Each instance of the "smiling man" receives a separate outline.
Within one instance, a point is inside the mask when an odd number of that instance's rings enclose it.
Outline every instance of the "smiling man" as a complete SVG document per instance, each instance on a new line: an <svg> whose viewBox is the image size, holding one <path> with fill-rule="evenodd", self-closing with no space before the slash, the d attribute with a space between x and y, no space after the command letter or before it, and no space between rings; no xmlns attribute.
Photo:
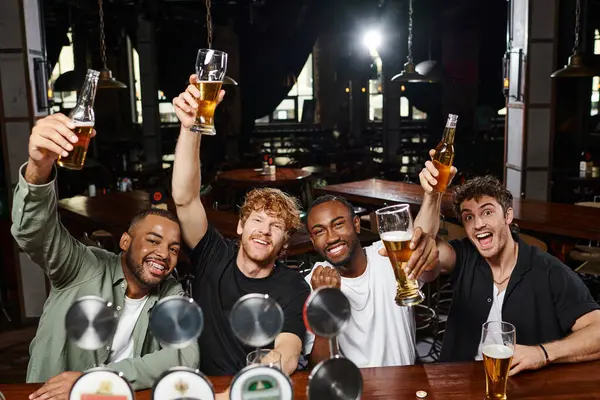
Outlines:
<svg viewBox="0 0 600 400"><path fill-rule="evenodd" d="M181 223L184 241L193 250L191 258L195 277L193 288L194 297L204 311L205 321L204 330L199 340L202 356L200 368L207 375L233 375L246 366L246 355L256 349L245 346L235 337L229 323L229 313L237 300L248 293L261 293L268 294L279 303L284 312L283 329L270 347L280 354L283 370L289 374L296 370L302 347L305 330L302 315L303 305L310 291L300 274L277 261L292 235L300 225L299 207L296 199L276 189L264 188L249 192L240 210L237 232L240 236L240 241L225 239L207 219L205 210L200 198L200 143L203 135L191 131L190 127L194 124L197 101L200 93L194 85L196 78L193 74L188 89L173 101L174 107L181 124L180 135L176 147L172 185L172 194Z"/></svg>
<svg viewBox="0 0 600 400"><path fill-rule="evenodd" d="M454 211L466 230L467 237L447 243L438 238L439 259L442 272L450 274L453 287L452 305L445 332L440 361L466 361L482 358L479 345L483 323L487 321L506 321L516 326L516 344L510 375L521 371L538 369L550 363L570 363L600 359L600 309L579 277L558 259L512 235L510 227L513 220L512 194L493 176L476 177L455 189L453 195ZM418 220L425 231L438 234L441 197L432 190L438 172L429 160L420 174L420 180L425 196Z"/></svg>
<svg viewBox="0 0 600 400"><path fill-rule="evenodd" d="M30 399L66 399L70 388L83 371L95 366L94 353L80 349L67 339L64 323L67 311L78 298L88 295L98 296L113 304L119 316L118 326L111 345L98 351L98 360L110 368L123 373L136 389L149 388L165 369L179 365L178 351L170 349L163 349L148 329L150 310L157 301L168 296L184 295L182 288L170 274L177 263L180 246L180 229L176 217L167 211L152 209L143 212L134 218L120 240L122 253L118 255L96 247L87 247L72 237L58 219L54 161L60 155L72 151L77 138L70 130L74 128L71 120L62 114L54 114L37 122L30 136L29 145L29 161L21 168L13 202L11 231L20 248L45 271L52 286L45 304L36 335L30 347L30 357L27 374L27 382L46 382ZM198 363L198 346L194 344L182 351L185 366L196 367Z"/></svg>
<svg viewBox="0 0 600 400"><path fill-rule="evenodd" d="M314 290L323 287L337 287L347 296L351 306L351 318L345 329L337 338L342 354L360 367L408 365L415 363L415 320L412 308L398 306L395 301L397 287L393 269L388 258L379 254L384 245L379 241L363 249L359 240L360 218L355 215L353 207L343 198L328 195L315 199L307 216L307 226L314 248L326 261L316 263L313 270L306 278ZM420 282L428 282L437 276L437 251L434 238L417 227L411 241L413 252L407 264L408 268ZM312 366L330 357L329 340L308 333L305 348Z"/></svg>

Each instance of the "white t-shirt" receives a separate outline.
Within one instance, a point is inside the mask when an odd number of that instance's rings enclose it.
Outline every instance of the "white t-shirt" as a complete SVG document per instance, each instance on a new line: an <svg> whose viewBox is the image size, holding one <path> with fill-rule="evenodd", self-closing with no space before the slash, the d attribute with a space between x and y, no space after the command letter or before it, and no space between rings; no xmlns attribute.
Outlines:
<svg viewBox="0 0 600 400"><path fill-rule="evenodd" d="M133 357L134 343L132 335L134 328L148 298L148 295L140 299L131 299L125 296L123 307L112 344L111 353L109 358L109 362L118 362Z"/></svg>
<svg viewBox="0 0 600 400"><path fill-rule="evenodd" d="M505 289L499 294L497 286L493 283L493 301L491 309L486 322L495 321L502 321L502 307L506 291ZM476 354L475 360L479 361L483 359L481 341L480 342L477 355Z"/></svg>
<svg viewBox="0 0 600 400"><path fill-rule="evenodd" d="M341 291L348 297L351 307L351 318L347 326L337 339L342 354L353 362L359 367L371 367L405 365L414 364L416 355L415 344L415 321L412 307L400 307L395 303L396 289L396 280L389 259L378 254L378 250L383 247L383 243L379 241L364 249L367 257L367 266L365 271L359 278L341 278ZM314 335L308 331L304 349L307 355L311 353L314 342ZM328 262L319 262L314 265L313 269L320 265L332 267ZM309 284L312 276L312 271L305 279Z"/></svg>

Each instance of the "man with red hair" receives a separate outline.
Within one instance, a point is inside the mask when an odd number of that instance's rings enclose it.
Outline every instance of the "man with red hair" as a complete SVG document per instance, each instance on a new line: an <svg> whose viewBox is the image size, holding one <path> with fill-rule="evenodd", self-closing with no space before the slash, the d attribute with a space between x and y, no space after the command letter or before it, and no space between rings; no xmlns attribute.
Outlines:
<svg viewBox="0 0 600 400"><path fill-rule="evenodd" d="M290 375L296 370L301 352L305 329L302 317L303 305L311 290L300 274L277 262L277 258L286 247L289 239L300 225L298 200L276 189L266 188L252 190L247 196L241 208L237 232L242 238L238 241L225 239L207 219L206 213L200 198L200 144L202 136L189 130L194 123L197 103L200 93L194 84L197 78L192 75L188 89L172 101L181 124L180 136L176 147L172 186L172 192L185 243L193 250L191 255L195 278L193 289L194 298L202 308L206 319L203 332L199 340L201 357L200 368L207 375L233 375L246 365L246 355L255 349L246 347L236 339L229 324L228 316L235 302L241 297L250 293L265 293L277 301L284 311L283 329L273 343L271 356L280 357L283 370ZM218 98L220 102L224 94L223 90Z"/></svg>

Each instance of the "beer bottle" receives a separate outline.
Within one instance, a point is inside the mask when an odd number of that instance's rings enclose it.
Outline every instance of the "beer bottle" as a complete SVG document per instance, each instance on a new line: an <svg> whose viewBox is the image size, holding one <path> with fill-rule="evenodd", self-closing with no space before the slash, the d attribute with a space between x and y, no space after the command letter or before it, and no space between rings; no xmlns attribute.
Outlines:
<svg viewBox="0 0 600 400"><path fill-rule="evenodd" d="M83 168L91 136L95 122L95 117L93 109L99 75L99 71L88 69L85 80L83 85L76 105L70 113L69 117L75 124L74 134L79 138L78 142L73 144L73 149L67 157L59 156L57 162L60 166L71 169L78 170Z"/></svg>
<svg viewBox="0 0 600 400"><path fill-rule="evenodd" d="M449 184L450 170L453 164L455 154L454 149L454 143L456 127L458 116L454 114L449 114L447 122L444 130L442 139L435 149L435 153L432 160L435 167L439 173L437 177L436 176L437 183L434 187L434 190L441 193L445 192L448 185Z"/></svg>

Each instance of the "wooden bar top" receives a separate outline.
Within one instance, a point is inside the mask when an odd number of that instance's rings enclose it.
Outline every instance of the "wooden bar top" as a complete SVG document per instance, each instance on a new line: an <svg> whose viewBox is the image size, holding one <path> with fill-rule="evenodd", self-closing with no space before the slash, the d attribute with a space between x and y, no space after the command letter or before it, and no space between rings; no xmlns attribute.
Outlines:
<svg viewBox="0 0 600 400"><path fill-rule="evenodd" d="M277 187L298 184L298 182L303 180L311 175L311 172L301 169L277 167L275 175L264 174L261 169L255 169L251 168L230 170L221 172L217 175L217 181L225 182L232 185L245 187L252 186L266 186Z"/></svg>
<svg viewBox="0 0 600 400"><path fill-rule="evenodd" d="M363 399L380 399L409 400L417 399L416 392L421 390L427 392L426 400L457 400L484 399L485 381L483 365L481 362L463 363L431 364L398 367L366 368L361 370L364 382ZM600 380L598 376L600 361L591 363L552 365L541 370L533 372L524 372L509 379L507 394L508 400L546 400L550 399L561 400L600 399ZM41 384L0 384L0 390L8 400L26 400L31 393L38 388ZM306 399L307 372L297 372L292 377L294 388L294 399ZM230 377L210 377L216 392L222 392L230 383ZM150 390L136 392L136 400L150 400Z"/></svg>
<svg viewBox="0 0 600 400"><path fill-rule="evenodd" d="M513 203L514 213L514 222L522 229L548 234L588 240L600 240L600 209L575 205L524 199L514 199ZM358 204L370 205L378 207L400 203L410 204L417 209L422 203L424 192L420 185L411 183L395 182L377 179L369 179L367 180L338 184L315 189L317 195L329 194L343 196L349 201ZM455 217L452 206L451 193L445 193L442 202L442 213L447 217Z"/></svg>
<svg viewBox="0 0 600 400"><path fill-rule="evenodd" d="M127 229L132 218L138 213L151 207L151 203L147 192L141 191L131 191L107 194L94 197L80 196L59 200L58 205L59 212L63 218L63 222L68 229L70 224L76 224L84 228L87 233L91 234L90 230L102 229L112 234L118 240ZM238 215L232 212L217 210L205 206L206 213L208 218L222 235L229 238L237 238ZM308 233L304 228L293 235L286 254L291 255L302 254L313 250ZM175 206L171 198L164 200L169 210L175 213Z"/></svg>

